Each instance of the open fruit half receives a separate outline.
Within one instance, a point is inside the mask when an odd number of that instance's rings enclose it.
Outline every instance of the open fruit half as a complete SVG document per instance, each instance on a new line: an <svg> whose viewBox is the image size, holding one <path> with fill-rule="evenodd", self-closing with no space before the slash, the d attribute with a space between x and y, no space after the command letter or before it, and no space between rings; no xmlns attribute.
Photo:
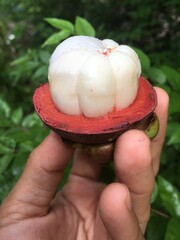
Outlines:
<svg viewBox="0 0 180 240"><path fill-rule="evenodd" d="M36 89L33 98L35 109L39 116L46 125L57 133L65 140L71 143L76 148L82 148L92 154L94 159L101 163L109 162L113 156L114 142L121 134L130 129L134 128L144 130L150 138L155 137L158 131L159 125L158 119L154 111L157 104L157 99L156 92L148 81L141 76L141 65L138 56L134 50L126 45L121 45L110 39L99 40L98 38L83 36L75 36L67 39L58 45L50 58L48 76L49 83L42 85Z"/></svg>
<svg viewBox="0 0 180 240"><path fill-rule="evenodd" d="M111 112L103 116L96 118L89 118L83 115L68 115L63 113L57 109L52 100L50 93L49 84L47 83L37 88L34 94L33 99L35 109L37 113L43 122L50 128L60 135L65 139L75 143L90 144L104 144L112 142L120 135L124 132L130 129L136 128L137 129L146 130L148 126L152 126L155 122L155 129L151 135L150 131L150 137L153 138L157 134L158 130L158 121L156 115L154 114L154 110L157 104L157 99L156 92L148 81L141 76L139 79L139 86L137 94L135 99L131 105L126 108L119 110L115 109Z"/></svg>

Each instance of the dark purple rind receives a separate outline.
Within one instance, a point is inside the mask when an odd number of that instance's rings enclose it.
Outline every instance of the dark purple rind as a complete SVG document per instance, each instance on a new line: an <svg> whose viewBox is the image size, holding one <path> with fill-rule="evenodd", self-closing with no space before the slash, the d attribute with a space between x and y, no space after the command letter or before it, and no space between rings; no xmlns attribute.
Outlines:
<svg viewBox="0 0 180 240"><path fill-rule="evenodd" d="M107 133L103 132L100 134L83 134L73 133L54 128L46 123L44 121L44 124L63 138L73 143L92 144L103 144L112 142L116 140L120 135L129 130L132 129L146 130L146 129L152 121L153 118L154 120L154 113L151 113L150 115L139 121L134 123L128 123L122 126L117 126L113 129L111 129L111 133L109 130Z"/></svg>

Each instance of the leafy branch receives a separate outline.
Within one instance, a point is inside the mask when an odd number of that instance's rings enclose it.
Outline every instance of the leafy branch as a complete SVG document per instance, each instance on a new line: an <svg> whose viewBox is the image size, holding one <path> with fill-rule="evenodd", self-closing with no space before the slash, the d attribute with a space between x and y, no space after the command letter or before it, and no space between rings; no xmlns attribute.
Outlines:
<svg viewBox="0 0 180 240"><path fill-rule="evenodd" d="M93 26L85 19L81 17L77 16L74 24L69 21L63 19L53 18L45 18L44 20L53 27L61 31L59 31L53 34L43 43L42 47L44 47L48 45L53 45L59 43L70 36L74 35L78 35L95 36L95 30Z"/></svg>

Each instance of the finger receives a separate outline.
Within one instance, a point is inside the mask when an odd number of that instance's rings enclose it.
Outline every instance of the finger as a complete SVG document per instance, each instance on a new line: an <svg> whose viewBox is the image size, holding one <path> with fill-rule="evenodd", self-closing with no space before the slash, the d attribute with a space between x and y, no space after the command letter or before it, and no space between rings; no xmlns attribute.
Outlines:
<svg viewBox="0 0 180 240"><path fill-rule="evenodd" d="M63 198L65 198L68 202L72 202L73 206L75 206L77 211L81 213L83 213L83 218L89 218L89 211L94 212L96 208L95 203L99 201L99 197L104 187L104 184L97 182L98 177L99 179L100 169L100 164L96 161L94 161L94 159L93 155L88 153L87 151L82 149L79 149L75 151L74 156L73 164L70 175L69 174L68 180L61 193L59 194L63 194ZM62 202L62 198L59 198L58 195L57 196L54 203L54 207L57 207Z"/></svg>
<svg viewBox="0 0 180 240"><path fill-rule="evenodd" d="M141 228L143 232L149 219L150 209L150 202L151 194L153 190L154 186L154 176L152 167L150 145L150 139L146 136L144 132L137 130L130 130L122 135L116 142L115 151L115 157L114 155L116 173L117 179L120 182L125 184L128 188L130 192L132 203L133 208L137 216Z"/></svg>
<svg viewBox="0 0 180 240"><path fill-rule="evenodd" d="M68 146L64 145L60 137L54 133L50 133L50 134L31 154L28 160L25 168L23 173L18 182L12 191L7 198L2 207L1 212L1 217L3 213L6 216L12 215L14 219L18 220L38 216L43 216L47 214L49 207L51 201L57 189L59 183L63 174L64 169L68 163L73 151Z"/></svg>
<svg viewBox="0 0 180 240"><path fill-rule="evenodd" d="M118 183L115 183L108 185L103 192L100 199L99 208L99 212L102 220L112 240L126 240L124 239L133 240L140 240L144 239L142 234L136 217L132 209L131 204L130 195L128 190L126 186L122 184Z"/></svg>
<svg viewBox="0 0 180 240"><path fill-rule="evenodd" d="M71 173L71 177L73 176L77 176L93 180L98 180L101 170L101 166L98 162L94 160L93 155L88 152L88 151L81 149L77 149L75 152L74 156L74 160L72 169Z"/></svg>
<svg viewBox="0 0 180 240"><path fill-rule="evenodd" d="M167 94L163 89L159 88L156 87L155 89L157 93L158 103L157 107L155 111L159 119L160 125L159 131L157 136L152 140L151 145L152 158L153 162L153 166L154 174L156 175L158 171L159 168L160 156L164 141L166 132L167 125L168 107L169 102L169 98Z"/></svg>

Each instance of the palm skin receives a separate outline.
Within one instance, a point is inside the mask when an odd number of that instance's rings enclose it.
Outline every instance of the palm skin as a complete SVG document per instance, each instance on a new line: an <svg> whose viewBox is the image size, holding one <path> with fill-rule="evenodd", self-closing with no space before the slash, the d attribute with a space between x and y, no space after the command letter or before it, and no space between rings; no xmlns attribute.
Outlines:
<svg viewBox="0 0 180 240"><path fill-rule="evenodd" d="M101 170L101 165L94 161L91 156L81 150L74 151L63 143L60 137L52 133L36 148L30 156L23 173L19 180L0 208L0 239L3 240L32 240L36 239L51 240L97 240L101 239L106 240L139 240L144 239L143 235L149 218L150 210L150 198L153 190L155 178L158 171L160 154L164 140L167 118L168 98L165 92L160 89L156 89L159 101L156 111L160 121L160 130L158 136L151 142L143 132L136 130L132 130L125 133L117 140L114 153L115 179L114 183L106 185L99 181ZM68 181L62 190L53 198L59 183L63 175L63 171L72 157L74 153L73 166Z"/></svg>

